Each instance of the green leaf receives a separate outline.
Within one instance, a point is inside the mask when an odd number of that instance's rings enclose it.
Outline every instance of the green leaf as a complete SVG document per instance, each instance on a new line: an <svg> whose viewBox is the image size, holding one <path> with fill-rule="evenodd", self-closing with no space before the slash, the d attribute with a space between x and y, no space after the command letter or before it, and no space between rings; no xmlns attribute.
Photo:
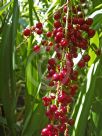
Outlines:
<svg viewBox="0 0 102 136"><path fill-rule="evenodd" d="M16 0L13 7L14 8L13 13L12 24L9 25L5 22L3 29L2 38L2 44L0 52L0 89L1 87L0 94L0 98L1 98L4 109L6 119L7 119L8 126L10 130L11 135L15 136L16 135L15 130L15 124L16 126L15 119L15 109L16 105L15 94L15 84L13 72L13 54L15 43L17 27L18 19L18 1ZM8 20L6 21L9 21L9 17Z"/></svg>
<svg viewBox="0 0 102 136"><path fill-rule="evenodd" d="M92 27L97 30L102 27L102 10L101 12L99 11L95 11L98 13L93 13L95 16L93 18L94 21Z"/></svg>
<svg viewBox="0 0 102 136"><path fill-rule="evenodd" d="M102 67L100 67L102 63L102 58L97 66L97 62L96 64L97 68L96 66L96 71L93 71L96 73L91 74L92 76L91 83L87 93L84 100L83 104L81 105L82 107L82 109L80 117L78 122L76 131L75 132L75 136L82 136L82 132L84 136L86 126L89 113L92 102L92 101L94 94L95 88L95 84L98 74L99 76L100 68Z"/></svg>
<svg viewBox="0 0 102 136"><path fill-rule="evenodd" d="M95 7L102 3L102 1L101 0L97 0L96 2L96 0L92 0L93 6L94 7Z"/></svg>
<svg viewBox="0 0 102 136"><path fill-rule="evenodd" d="M89 66L91 66L95 60L96 59L96 55L94 50L92 48L98 48L99 46L99 38L97 30L93 38L90 39L90 43L91 47L93 47L89 49L89 54L91 58L89 62L88 63Z"/></svg>
<svg viewBox="0 0 102 136"><path fill-rule="evenodd" d="M7 3L2 7L0 7L0 15L2 15L4 11L6 11L9 6L13 3L13 0Z"/></svg>
<svg viewBox="0 0 102 136"><path fill-rule="evenodd" d="M45 111L43 105L41 104L43 103L39 104L35 110L33 112L33 109L30 115L29 122L28 119L26 123L25 121L25 124L23 125L25 125L21 136L31 136L35 135L33 136L37 135L35 136L40 136L41 130L45 125L47 123L47 119L45 115Z"/></svg>

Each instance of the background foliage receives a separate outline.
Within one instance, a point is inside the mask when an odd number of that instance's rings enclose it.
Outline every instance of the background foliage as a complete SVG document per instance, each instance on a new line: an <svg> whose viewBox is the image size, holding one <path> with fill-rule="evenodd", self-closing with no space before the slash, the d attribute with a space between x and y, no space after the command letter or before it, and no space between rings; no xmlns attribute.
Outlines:
<svg viewBox="0 0 102 136"><path fill-rule="evenodd" d="M0 3L0 135L3 136L9 135L14 136L18 135L25 136L39 136L42 128L45 126L48 121L45 115L45 110L42 104L41 98L45 94L48 89L44 84L46 84L43 77L46 71L47 58L54 54L45 54L44 50L42 53L37 55L32 53L32 49L33 45L37 43L37 39L39 42L39 37L36 35L32 36L29 38L25 39L22 34L23 29L29 26L34 25L37 21L45 22L46 30L46 31L52 29L53 18L48 16L53 14L56 10L64 4L64 0L34 0L36 1L28 0L24 0L20 1L16 0L1 0ZM91 45L89 51L89 55L91 56L91 60L89 62L87 71L83 71L82 80L80 80L80 87L73 105L72 106L71 114L75 120L75 126L73 130L70 130L70 134L73 136L89 136L102 136L102 100L102 55L98 56L95 53L94 48L102 48L102 0L89 0L86 3L87 16L93 18L94 22L92 28L96 30L96 34L90 41ZM38 70L40 65L41 71ZM46 22L45 21L48 18Z"/></svg>

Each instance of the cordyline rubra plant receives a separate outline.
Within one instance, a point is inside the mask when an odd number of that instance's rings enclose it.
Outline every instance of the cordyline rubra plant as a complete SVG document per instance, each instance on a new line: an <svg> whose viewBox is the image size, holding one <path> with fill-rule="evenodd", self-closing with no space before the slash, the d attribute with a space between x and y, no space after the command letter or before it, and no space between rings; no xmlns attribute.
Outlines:
<svg viewBox="0 0 102 136"><path fill-rule="evenodd" d="M84 8L82 5L85 2L82 0L80 0L75 6L74 3L70 0L61 7L61 8L56 11L53 15L54 20L52 30L49 31L45 33L44 28L44 23L40 22L36 23L36 26L32 26L31 28L26 28L23 33L24 36L29 36L35 33L39 35L43 35L43 37L40 44L34 45L33 50L34 52L39 53L41 49L41 47L45 47L47 53L51 51L55 52L55 56L51 58L48 59L47 71L46 78L49 82L48 84L50 88L52 87L55 89L51 89L47 94L47 95L42 98L43 103L46 109L46 113L45 113L49 120L49 122L45 128L41 130L41 136L58 136L61 134L65 136L69 136L69 131L70 127L74 125L74 121L75 120L70 117L70 106L73 102L76 94L80 85L78 82L78 78L80 75L79 71L84 68L84 70L87 66L88 61L90 60L90 56L88 55L88 51L90 47L90 38L92 38L95 34L95 29L94 31L91 27L93 20L94 19L85 17ZM79 61L76 65L73 60L78 57L80 53L81 57Z"/></svg>

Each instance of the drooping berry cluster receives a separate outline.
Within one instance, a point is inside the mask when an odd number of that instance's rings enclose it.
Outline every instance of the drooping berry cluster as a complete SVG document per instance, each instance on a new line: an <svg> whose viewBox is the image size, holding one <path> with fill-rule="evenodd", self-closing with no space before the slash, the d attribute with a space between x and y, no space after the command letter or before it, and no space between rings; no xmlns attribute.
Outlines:
<svg viewBox="0 0 102 136"><path fill-rule="evenodd" d="M44 35L45 39L42 39L41 44L41 46L40 45L34 45L33 50L34 52L38 52L40 51L40 47L43 46L45 47L47 52L51 51L56 52L56 53L55 57L49 58L48 63L47 69L47 73L46 77L49 82L49 86L54 88L54 90L51 90L50 93L42 98L44 105L46 108L46 115L49 119L49 124L42 130L41 135L42 136L60 136L58 135L62 134L65 136L69 136L68 130L69 131L70 126L74 125L74 120L69 117L70 104L74 101L74 97L78 89L78 69L76 68L83 68L87 66L87 62L91 59L87 52L90 45L89 40L91 38L94 36L95 32L94 30L90 28L93 22L92 18L85 19L83 11L80 4L73 6L73 5L70 0L67 6L66 4L62 9L61 9L54 13L54 19L52 31L49 31L45 33L43 33L43 27L42 23L38 22L35 27L25 29L23 33L25 36L29 36L34 32L38 34L39 35ZM73 60L78 57L78 54L81 54L82 56L81 60L78 63L76 67ZM83 2L83 0L80 1Z"/></svg>

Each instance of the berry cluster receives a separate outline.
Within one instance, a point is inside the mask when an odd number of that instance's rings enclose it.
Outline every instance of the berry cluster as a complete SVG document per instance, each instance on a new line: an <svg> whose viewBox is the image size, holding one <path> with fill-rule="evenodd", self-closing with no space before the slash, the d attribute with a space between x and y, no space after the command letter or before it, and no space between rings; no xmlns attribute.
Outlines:
<svg viewBox="0 0 102 136"><path fill-rule="evenodd" d="M90 56L88 54L88 49L90 45L89 40L91 38L94 36L95 32L96 31L91 28L93 21L91 18L85 19L81 4L78 4L74 7L70 0L63 8L54 13L54 19L52 31L44 32L43 31L43 27L42 23L39 22L34 26L30 28L31 29L27 28L23 31L24 36L29 36L34 32L41 36L45 37L41 42L41 46L39 45L34 45L33 50L33 51L38 53L40 51L40 47L43 46L45 47L47 52L53 51L56 52L56 56L48 59L47 73L46 77L49 82L49 86L54 88L54 90L51 90L50 93L42 98L44 105L46 108L46 115L49 119L50 123L42 130L41 135L42 136L60 136L58 135L62 134L65 136L69 136L68 130L69 131L70 126L74 125L74 120L69 117L70 104L74 101L74 97L78 89L78 74L79 76L78 68L83 68L87 66L87 62L90 60ZM78 54L81 54L82 56L81 60L78 63L76 67L73 60L73 59L78 57ZM81 3L83 3L83 0L80 0Z"/></svg>

